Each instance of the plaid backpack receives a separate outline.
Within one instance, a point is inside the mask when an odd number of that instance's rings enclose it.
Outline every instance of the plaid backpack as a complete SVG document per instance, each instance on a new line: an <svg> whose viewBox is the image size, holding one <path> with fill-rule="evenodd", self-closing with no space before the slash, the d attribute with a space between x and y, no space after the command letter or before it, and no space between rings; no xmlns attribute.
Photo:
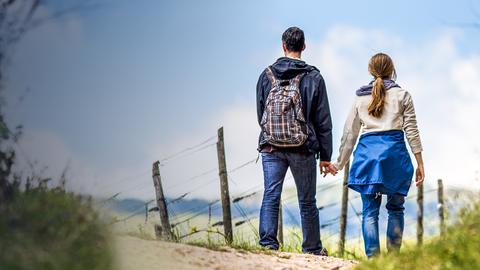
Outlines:
<svg viewBox="0 0 480 270"><path fill-rule="evenodd" d="M265 70L272 87L267 98L265 107L261 123L262 131L266 142L271 145L281 147L294 147L303 145L308 136L308 131L307 124L304 117L300 92L300 83L305 73L300 74L289 80L282 80L276 79L270 67Z"/></svg>

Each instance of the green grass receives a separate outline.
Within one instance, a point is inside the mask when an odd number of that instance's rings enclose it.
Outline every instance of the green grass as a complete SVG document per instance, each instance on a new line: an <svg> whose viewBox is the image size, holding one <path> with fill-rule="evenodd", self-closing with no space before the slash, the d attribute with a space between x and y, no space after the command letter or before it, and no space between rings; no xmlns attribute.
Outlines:
<svg viewBox="0 0 480 270"><path fill-rule="evenodd" d="M229 246L227 245L222 235L216 232L216 230L212 230L208 232L202 232L205 233L192 239L182 240L178 241L185 244L187 244L202 247L217 251L227 251L232 248L242 252L260 253L270 255L285 257L286 255L261 247L258 243L258 237L256 236L252 238L251 232L238 230L234 231L234 242ZM284 245L281 245L279 251L281 252L302 253L302 240L301 229L296 227L288 227L290 228L285 228ZM357 260L362 257L357 254L364 254L360 252L361 246L350 244L347 248L344 258ZM332 241L327 241L324 244L331 256L338 256L336 249L336 240L327 236L325 237Z"/></svg>
<svg viewBox="0 0 480 270"><path fill-rule="evenodd" d="M205 231L206 237L198 237L192 240L180 241L179 242L187 244L206 248L217 251L227 251L232 248L242 252L263 253L261 254L273 255L277 254L277 252L264 248L258 245L258 238L256 237L252 238L245 234L241 231L235 231L234 236L233 243L227 245L221 232L216 229L213 229L206 232Z"/></svg>
<svg viewBox="0 0 480 270"><path fill-rule="evenodd" d="M409 269L447 270L480 269L480 202L473 205L462 210L458 216L456 222L447 228L444 236L435 238L428 241L421 247L410 246L403 248L399 254L386 254L372 260L365 261L356 268L357 270L378 269L386 270Z"/></svg>
<svg viewBox="0 0 480 270"><path fill-rule="evenodd" d="M66 269L73 270L87 269L92 270L108 270L113 269L113 264L107 229L89 203L75 195L59 189L35 188L25 192L17 190L12 199L0 204L0 269L19 270L33 269L38 270L62 270Z"/></svg>

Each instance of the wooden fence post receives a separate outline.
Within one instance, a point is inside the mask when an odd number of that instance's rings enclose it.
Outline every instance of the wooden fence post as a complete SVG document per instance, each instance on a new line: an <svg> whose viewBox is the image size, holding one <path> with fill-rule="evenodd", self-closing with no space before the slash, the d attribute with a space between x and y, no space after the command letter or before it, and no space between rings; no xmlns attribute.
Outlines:
<svg viewBox="0 0 480 270"><path fill-rule="evenodd" d="M278 240L281 246L282 245L283 247L284 242L283 225L283 221L282 204L282 200L280 199L279 209L278 216Z"/></svg>
<svg viewBox="0 0 480 270"><path fill-rule="evenodd" d="M445 232L445 226L444 199L444 191L443 182L440 178L438 181L438 209L440 228L440 234L443 236Z"/></svg>
<svg viewBox="0 0 480 270"><path fill-rule="evenodd" d="M418 187L417 192L417 245L420 246L423 244L423 239L424 229L423 225L424 207L424 186L422 183L422 185Z"/></svg>
<svg viewBox="0 0 480 270"><path fill-rule="evenodd" d="M171 228L169 221L167 206L163 191L161 180L160 171L160 163L161 162L157 161L153 163L152 170L152 176L156 194L157 208L158 206L159 212L160 220L162 228L161 229L157 228L155 230L158 238L166 240L172 240L173 236Z"/></svg>
<svg viewBox="0 0 480 270"><path fill-rule="evenodd" d="M345 166L344 171L342 198L340 221L340 237L338 245L338 252L340 257L344 257L345 245L346 228L347 224L348 202L348 183L349 175L350 161L348 161Z"/></svg>
<svg viewBox="0 0 480 270"><path fill-rule="evenodd" d="M218 165L220 182L221 198L223 213L223 222L225 238L227 244L231 244L233 241L233 235L231 215L230 198L229 194L228 179L227 173L225 152L224 143L224 138L223 127L218 128L217 157L218 155Z"/></svg>

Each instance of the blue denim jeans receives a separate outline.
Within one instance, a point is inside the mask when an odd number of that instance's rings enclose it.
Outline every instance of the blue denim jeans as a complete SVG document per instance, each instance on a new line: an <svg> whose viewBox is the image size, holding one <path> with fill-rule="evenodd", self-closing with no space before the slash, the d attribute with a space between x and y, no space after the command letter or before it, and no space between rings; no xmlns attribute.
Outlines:
<svg viewBox="0 0 480 270"><path fill-rule="evenodd" d="M290 167L296 185L300 211L303 237L302 251L306 253L318 253L322 248L322 244L320 239L319 216L316 204L316 162L314 154L306 153L292 153L280 151L276 151L269 153L262 153L262 161L264 176L264 192L262 204L260 212L260 222L259 226L260 238L259 245L273 249L279 249L279 243L277 239L278 221L278 215L283 183L288 168Z"/></svg>
<svg viewBox="0 0 480 270"><path fill-rule="evenodd" d="M379 209L381 205L382 197L381 195L362 194L363 212L362 228L365 248L365 251L368 258L380 254L379 232L378 225ZM388 252L399 251L401 245L404 227L404 207L405 197L400 195L387 195L387 202L386 207L388 211L387 240L387 248Z"/></svg>

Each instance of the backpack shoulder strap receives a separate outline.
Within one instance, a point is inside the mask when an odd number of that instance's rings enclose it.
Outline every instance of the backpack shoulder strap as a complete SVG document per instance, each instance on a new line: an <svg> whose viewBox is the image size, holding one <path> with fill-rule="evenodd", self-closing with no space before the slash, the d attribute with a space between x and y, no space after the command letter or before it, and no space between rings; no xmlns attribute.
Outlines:
<svg viewBox="0 0 480 270"><path fill-rule="evenodd" d="M271 68L271 66L268 66L265 71L268 79L269 79L270 83L271 83L272 87L276 84L277 80L275 77Z"/></svg>
<svg viewBox="0 0 480 270"><path fill-rule="evenodd" d="M297 75L292 79L294 80L292 80L294 85L295 85L299 90L301 81L303 78L307 73L301 73Z"/></svg>

